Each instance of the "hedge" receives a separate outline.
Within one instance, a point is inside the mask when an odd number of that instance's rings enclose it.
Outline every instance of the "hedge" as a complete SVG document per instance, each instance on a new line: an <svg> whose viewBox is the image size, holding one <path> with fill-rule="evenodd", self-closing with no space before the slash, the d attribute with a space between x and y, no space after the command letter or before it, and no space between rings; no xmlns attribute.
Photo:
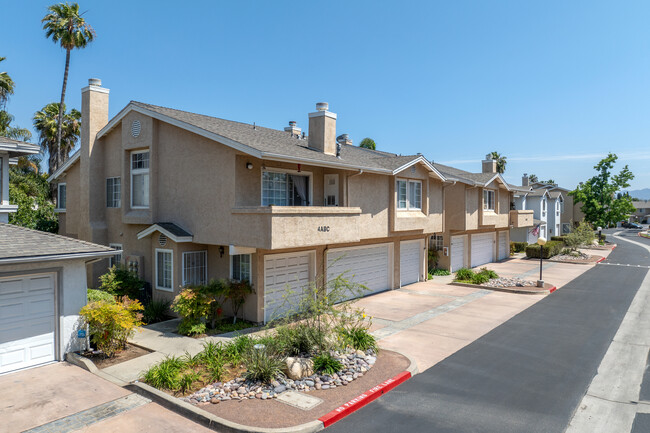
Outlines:
<svg viewBox="0 0 650 433"><path fill-rule="evenodd" d="M511 250L515 252L515 253L524 252L528 244L527 242L511 242Z"/></svg>
<svg viewBox="0 0 650 433"><path fill-rule="evenodd" d="M553 236L549 239L552 241L556 241L563 242L566 246L565 238L566 240L566 235L561 235L563 236Z"/></svg>
<svg viewBox="0 0 650 433"><path fill-rule="evenodd" d="M543 247L543 258L547 259L556 255L560 254L564 247L564 243L559 241L548 241ZM540 246L535 244L531 244L526 247L526 256L529 258L540 258Z"/></svg>

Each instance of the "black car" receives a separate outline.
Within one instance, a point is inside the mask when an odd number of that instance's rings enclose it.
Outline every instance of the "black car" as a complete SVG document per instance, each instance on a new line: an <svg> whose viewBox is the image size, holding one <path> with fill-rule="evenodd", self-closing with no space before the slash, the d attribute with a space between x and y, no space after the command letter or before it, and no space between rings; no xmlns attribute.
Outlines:
<svg viewBox="0 0 650 433"><path fill-rule="evenodd" d="M631 226L628 228L639 229L643 229L643 226L640 224L633 222L628 224Z"/></svg>

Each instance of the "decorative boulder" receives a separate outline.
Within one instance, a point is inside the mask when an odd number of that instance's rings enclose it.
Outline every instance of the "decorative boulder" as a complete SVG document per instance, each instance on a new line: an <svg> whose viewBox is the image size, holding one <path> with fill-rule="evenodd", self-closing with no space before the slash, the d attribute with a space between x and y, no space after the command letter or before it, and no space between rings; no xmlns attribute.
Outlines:
<svg viewBox="0 0 650 433"><path fill-rule="evenodd" d="M313 367L313 362L311 359L294 357L289 357L285 359L284 372L290 380L298 380L304 377L310 376L314 374Z"/></svg>

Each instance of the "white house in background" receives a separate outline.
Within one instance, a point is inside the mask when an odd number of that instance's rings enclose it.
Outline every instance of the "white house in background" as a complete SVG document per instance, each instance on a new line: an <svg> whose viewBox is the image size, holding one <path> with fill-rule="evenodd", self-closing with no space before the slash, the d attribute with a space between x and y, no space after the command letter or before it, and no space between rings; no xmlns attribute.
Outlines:
<svg viewBox="0 0 650 433"><path fill-rule="evenodd" d="M510 237L512 242L520 242L535 243L539 237L548 238L548 222L550 194L546 189L537 189L539 190L526 191L520 190L515 192L514 203L515 210L533 210L533 227L514 228L510 230ZM539 229L536 234L535 228L539 226Z"/></svg>
<svg viewBox="0 0 650 433"><path fill-rule="evenodd" d="M77 332L80 328L79 311L87 302L86 265L102 258L122 253L112 248L49 233L41 232L0 222L0 374L55 361L63 360L65 354L79 349L79 340Z"/></svg>
<svg viewBox="0 0 650 433"><path fill-rule="evenodd" d="M32 144L0 136L0 223L7 223L9 214L16 212L18 206L9 204L9 164L16 158L23 155L36 154L40 152L39 146Z"/></svg>

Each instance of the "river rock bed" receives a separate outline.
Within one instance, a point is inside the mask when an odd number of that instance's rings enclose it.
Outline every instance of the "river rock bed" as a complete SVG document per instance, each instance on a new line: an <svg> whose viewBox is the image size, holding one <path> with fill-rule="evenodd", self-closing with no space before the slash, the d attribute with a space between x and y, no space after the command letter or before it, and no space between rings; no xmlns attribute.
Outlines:
<svg viewBox="0 0 650 433"><path fill-rule="evenodd" d="M276 398L280 394L288 390L307 392L323 389L331 389L341 386L346 386L351 382L361 377L375 364L377 357L375 352L370 349L365 352L351 350L343 353L336 351L332 355L344 365L343 369L332 375L315 374L298 380L292 380L285 377L280 377L268 384L250 381L240 377L224 383L216 382L207 386L186 397L180 399L191 404L206 403L218 404L223 401L237 400L242 401L250 399L260 399L264 400Z"/></svg>
<svg viewBox="0 0 650 433"><path fill-rule="evenodd" d="M537 284L533 281L525 280L518 278L512 278L501 277L497 278L491 279L487 282L481 284L481 286L488 287L496 288L519 287L534 286Z"/></svg>
<svg viewBox="0 0 650 433"><path fill-rule="evenodd" d="M592 256L579 251L577 251L570 254L563 254L554 256L549 260L554 261L563 261L561 262L570 261L584 261L589 260Z"/></svg>

